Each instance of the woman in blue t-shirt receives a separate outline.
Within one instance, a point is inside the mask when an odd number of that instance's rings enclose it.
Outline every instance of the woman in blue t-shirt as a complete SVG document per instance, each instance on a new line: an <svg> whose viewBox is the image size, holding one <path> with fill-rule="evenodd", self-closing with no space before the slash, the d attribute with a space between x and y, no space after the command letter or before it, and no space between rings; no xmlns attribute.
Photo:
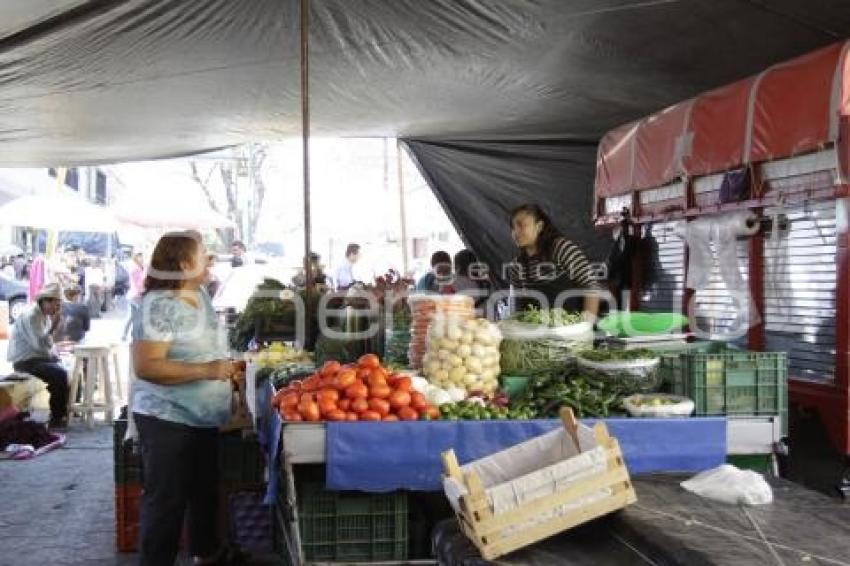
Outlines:
<svg viewBox="0 0 850 566"><path fill-rule="evenodd" d="M224 563L217 533L218 467L218 430L230 417L233 380L237 374L237 365L227 359L226 345L208 296L201 288L207 277L207 254L199 234L192 232L168 233L160 239L153 252L140 307L134 311L132 359L137 379L131 403L131 410L138 429L144 473L144 489L141 506L140 543L140 565L172 565L177 555L184 514L188 511L190 551L198 565Z"/></svg>

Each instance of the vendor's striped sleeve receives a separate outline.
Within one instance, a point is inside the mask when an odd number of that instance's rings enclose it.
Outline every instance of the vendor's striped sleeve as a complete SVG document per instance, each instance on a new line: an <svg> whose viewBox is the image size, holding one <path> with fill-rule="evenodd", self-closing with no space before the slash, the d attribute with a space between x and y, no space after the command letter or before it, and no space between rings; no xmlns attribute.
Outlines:
<svg viewBox="0 0 850 566"><path fill-rule="evenodd" d="M564 238L558 238L555 242L552 254L552 258L556 265L559 272L566 272L574 283L583 288L592 289L599 288L592 275L589 261L583 251L576 245L572 242Z"/></svg>

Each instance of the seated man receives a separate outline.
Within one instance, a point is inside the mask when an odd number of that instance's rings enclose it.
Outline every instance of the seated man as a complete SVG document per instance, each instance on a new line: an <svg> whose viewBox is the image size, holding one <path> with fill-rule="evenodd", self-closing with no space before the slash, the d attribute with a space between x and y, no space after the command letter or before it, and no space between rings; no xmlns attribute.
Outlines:
<svg viewBox="0 0 850 566"><path fill-rule="evenodd" d="M60 321L60 312L61 298L59 284L51 283L42 288L36 297L36 303L30 306L16 321L12 327L8 347L8 359L13 365L15 371L30 374L46 382L50 398L50 428L61 428L67 425L68 384L68 375L53 352L53 335Z"/></svg>
<svg viewBox="0 0 850 566"><path fill-rule="evenodd" d="M60 323L54 334L56 342L65 342L78 343L82 341L90 328L91 319L89 309L87 305L80 302L81 292L79 288L75 286L66 289L64 294L66 299L61 305L60 313Z"/></svg>
<svg viewBox="0 0 850 566"><path fill-rule="evenodd" d="M437 251L432 254L430 262L431 270L421 277L416 286L416 291L424 292L437 293L442 292L442 287L452 279L452 258L446 251Z"/></svg>

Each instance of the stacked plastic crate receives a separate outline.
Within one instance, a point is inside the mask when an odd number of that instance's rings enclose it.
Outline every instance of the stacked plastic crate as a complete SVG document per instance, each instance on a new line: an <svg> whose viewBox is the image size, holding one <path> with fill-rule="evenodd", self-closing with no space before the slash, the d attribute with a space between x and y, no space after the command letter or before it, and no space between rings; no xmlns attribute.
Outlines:
<svg viewBox="0 0 850 566"><path fill-rule="evenodd" d="M265 458L256 438L244 438L239 431L220 435L219 440L219 468L220 472L219 501L219 524L221 533L231 542L253 551L270 551L272 547L271 508L262 504L265 485ZM127 419L116 419L114 423L114 457L116 536L116 547L121 552L136 552L139 534L139 507L142 491L143 468L137 444L123 441L127 427Z"/></svg>

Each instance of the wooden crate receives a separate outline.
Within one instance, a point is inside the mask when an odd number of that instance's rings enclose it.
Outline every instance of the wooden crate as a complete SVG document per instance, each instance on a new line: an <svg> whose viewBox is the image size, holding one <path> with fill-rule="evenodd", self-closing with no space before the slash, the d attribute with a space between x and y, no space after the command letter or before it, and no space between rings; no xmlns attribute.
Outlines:
<svg viewBox="0 0 850 566"><path fill-rule="evenodd" d="M529 445L533 448L534 439L461 467L452 449L442 454L449 500L458 495L455 508L460 526L488 561L589 521L623 508L637 500L618 442L610 436L604 423L597 423L593 430L576 422L572 410L566 407L560 412L565 428L537 438L551 437L559 446L537 470L529 472L528 467L538 465L527 458ZM515 507L505 508L503 494L518 493ZM552 477L546 488L552 490L544 496L532 492ZM512 471L506 463L517 462L518 470L515 476L510 476ZM527 501L521 501L523 489L528 491ZM484 473L488 469L499 469L498 474ZM568 467L570 475L556 476Z"/></svg>

